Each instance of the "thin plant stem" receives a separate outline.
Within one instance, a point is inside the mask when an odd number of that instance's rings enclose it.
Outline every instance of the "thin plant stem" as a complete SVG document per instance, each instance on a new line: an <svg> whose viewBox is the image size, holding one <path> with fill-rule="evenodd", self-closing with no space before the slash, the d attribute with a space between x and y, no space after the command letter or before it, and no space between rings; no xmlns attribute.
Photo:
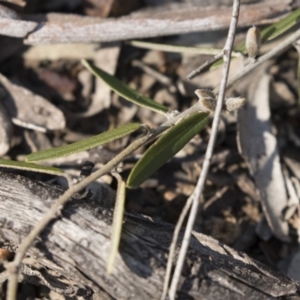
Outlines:
<svg viewBox="0 0 300 300"><path fill-rule="evenodd" d="M187 79L190 80L194 78L199 75L202 71L210 67L211 66L220 59L221 59L223 55L223 51L220 52L210 59L206 61L206 62L196 69L191 72L191 73L187 75Z"/></svg>
<svg viewBox="0 0 300 300"><path fill-rule="evenodd" d="M254 63L249 64L243 68L229 79L227 84L227 88L231 86L238 80L242 77L250 72L255 68L276 55L284 51L288 48L296 41L300 38L300 29L297 30L297 31L281 42L281 40L275 47L265 54L257 59ZM220 53L202 65L197 69L192 71L191 73L187 75L187 79L190 80L192 79L201 73L205 68L209 67L214 63L222 57L221 53ZM214 92L218 93L219 89L217 88Z"/></svg>
<svg viewBox="0 0 300 300"><path fill-rule="evenodd" d="M180 232L181 228L186 217L188 213L193 201L193 197L189 197L180 215L175 227L170 247L167 265L166 269L166 273L164 281L163 291L162 293L161 300L165 300L168 292L168 288L171 276L172 267L174 254L175 254L176 247Z"/></svg>
<svg viewBox="0 0 300 300"><path fill-rule="evenodd" d="M296 41L300 38L300 29L297 30L297 31L292 34L268 52L262 56L257 59L254 63L251 63L247 65L229 79L227 83L227 88L231 87L234 83L242 77L250 72L258 66L262 64L273 57L283 52L289 48ZM213 92L218 93L220 87L217 87Z"/></svg>
<svg viewBox="0 0 300 300"><path fill-rule="evenodd" d="M139 60L136 59L132 61L132 66L137 67L141 69L147 74L148 74L164 85L168 87L172 86L173 85L172 81L173 80L165 75L164 75L152 68L150 66L143 62Z"/></svg>
<svg viewBox="0 0 300 300"><path fill-rule="evenodd" d="M168 260L167 264L163 292L160 300L164 300L166 297L168 287L171 275L172 265L175 251L177 242L182 225L185 218L192 204L193 200L193 193L188 199L182 211L179 219L176 225L173 236L172 242L170 247ZM263 63L274 56L290 47L292 43L296 41L300 37L300 33L296 32L293 35L282 41L275 47L269 52L262 56L254 63L248 66L245 73L244 69L240 71L229 80L226 87L229 87L229 83L231 85L241 78L242 76L246 75L250 72L257 66ZM216 94L220 91L218 86L214 91Z"/></svg>
<svg viewBox="0 0 300 300"><path fill-rule="evenodd" d="M207 176L217 134L221 111L225 94L227 80L229 71L232 49L238 20L240 4L240 0L234 0L231 20L227 40L224 49L224 53L223 60L224 58L223 74L220 86L220 92L218 96L217 104L212 126L212 130L204 160L202 171L197 183L196 187L192 195L193 201L192 206L187 224L177 262L169 291L169 296L170 300L175 300L176 293L183 266L190 241L192 231L198 211L199 200L203 190L205 181Z"/></svg>

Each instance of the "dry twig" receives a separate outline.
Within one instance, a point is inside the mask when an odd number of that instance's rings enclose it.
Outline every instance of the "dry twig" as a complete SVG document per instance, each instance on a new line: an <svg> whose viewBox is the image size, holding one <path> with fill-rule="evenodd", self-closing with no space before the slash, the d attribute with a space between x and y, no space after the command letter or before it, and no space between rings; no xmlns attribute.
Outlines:
<svg viewBox="0 0 300 300"><path fill-rule="evenodd" d="M233 4L232 17L225 47L224 48L224 54L223 58L224 60L223 77L220 86L220 90L212 126L212 130L204 160L202 171L193 194L189 197L193 197L193 203L184 236L181 248L174 273L169 292L169 296L171 300L175 300L176 292L178 285L185 258L188 248L192 231L198 211L199 201L208 172L216 138L217 136L218 127L225 94L227 79L229 71L231 56L236 29L238 20L240 4L240 0L235 0Z"/></svg>

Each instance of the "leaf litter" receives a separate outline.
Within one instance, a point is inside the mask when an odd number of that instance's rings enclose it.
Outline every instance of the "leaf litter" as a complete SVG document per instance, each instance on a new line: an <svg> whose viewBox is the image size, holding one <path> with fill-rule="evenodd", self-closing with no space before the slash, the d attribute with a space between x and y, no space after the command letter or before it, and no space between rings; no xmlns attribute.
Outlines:
<svg viewBox="0 0 300 300"><path fill-rule="evenodd" d="M238 113L223 113L222 123L202 201L202 207L195 229L213 237L240 251L244 251L252 257L299 280L299 273L293 264L298 264L299 253L294 241L299 239L299 207L287 212L299 199L299 190L296 179L300 180L300 158L297 140L300 136L296 67L298 59L298 53L293 48L272 62L273 69L268 66L261 67L259 77L255 71L226 92L229 97L239 96L248 99L245 108ZM7 111L4 118L14 124L12 133L9 128L1 142L7 140L7 149L1 153L1 158L21 160L32 151L64 145L86 138L131 122L148 123L152 128L164 122L164 117L127 102L110 90L97 79L83 75L85 70L80 63L80 58L87 58L110 74L115 74L119 80L161 104L180 111L185 110L197 101L194 91L200 88L214 89L219 83L221 77L219 69L208 70L192 81L185 80L186 75L209 57L170 53L135 48L127 44L103 45L93 43L78 47L78 52L69 50L77 45L65 44L66 51L55 50L55 53L39 45L26 48L17 46L10 56L5 52L0 67L2 89L6 96L1 99ZM138 188L127 192L126 210L133 210L158 220L175 223L200 174L210 130L210 124L169 161ZM61 168L74 177L78 176L85 160L93 161L97 170L140 135L136 133L113 142L68 158L56 160L52 166ZM159 43L221 47L225 36L223 31L210 31L205 33L162 37L150 41ZM52 30L55 22L64 22L63 15L52 18L42 31L37 31L27 38L27 43L40 43L49 37L43 31ZM148 147L146 145L124 160L122 176L125 180L132 168ZM113 16L111 7L92 6L88 10L89 15ZM106 25L111 26L136 18L143 21L143 13L137 13L117 20L108 19ZM17 172L36 179L61 185L59 179L49 175L40 175ZM273 230L266 240L258 234L259 226L265 228L270 226ZM243 65L242 59L235 59L231 68L233 73ZM108 175L102 181L115 190L112 177ZM242 151L240 156L237 143L237 125L239 129L239 141ZM245 31L237 36L237 44L245 38ZM136 37L137 33L130 35L129 29L121 38ZM93 36L82 36L85 41L94 42ZM15 27L26 21L16 20L12 23ZM24 27L24 32L18 34L27 35L30 28ZM66 37L71 41L77 29ZM166 86L165 78L173 87ZM56 42L60 39L62 35L54 37ZM34 20L26 25L35 26ZM177 15L173 10L170 19ZM76 24L81 28L81 18ZM265 12L265 19L272 17ZM294 243L285 243L290 238ZM161 9L169 10L161 4ZM37 6L32 11L39 12ZM12 143L13 138L20 142ZM16 35L16 28L11 34Z"/></svg>

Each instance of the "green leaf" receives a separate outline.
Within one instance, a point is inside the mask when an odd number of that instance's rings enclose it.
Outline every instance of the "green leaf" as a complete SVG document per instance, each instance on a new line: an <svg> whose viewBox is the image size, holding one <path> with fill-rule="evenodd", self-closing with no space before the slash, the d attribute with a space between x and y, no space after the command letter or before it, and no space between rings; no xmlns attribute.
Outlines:
<svg viewBox="0 0 300 300"><path fill-rule="evenodd" d="M194 114L183 120L170 129L162 136L147 150L143 156L134 167L131 172L126 183L128 188L136 188L148 178L168 160L178 152L201 130L202 130L207 123L209 118L207 113L200 112Z"/></svg>
<svg viewBox="0 0 300 300"><path fill-rule="evenodd" d="M0 159L0 167L7 168L20 169L20 170L37 172L42 173L50 174L55 175L63 175L64 173L61 169L52 167L38 165L36 164L29 163L17 161L2 159Z"/></svg>
<svg viewBox="0 0 300 300"><path fill-rule="evenodd" d="M131 102L159 113L164 114L168 111L168 108L160 104L141 94L137 91L129 87L120 81L115 77L109 74L85 60L82 60L82 64L97 77L102 79L108 86L118 94L126 99Z"/></svg>
<svg viewBox="0 0 300 300"><path fill-rule="evenodd" d="M262 43L275 39L277 37L288 30L300 21L300 8L298 8L287 16L276 23L262 30L261 35Z"/></svg>
<svg viewBox="0 0 300 300"><path fill-rule="evenodd" d="M219 54L222 50L222 49L213 48L205 47L200 47L182 46L178 45L162 44L149 42L139 41L130 41L129 44L136 47L147 49L162 51L168 52L179 53L201 54L210 55L215 55Z"/></svg>
<svg viewBox="0 0 300 300"><path fill-rule="evenodd" d="M110 250L107 262L107 273L111 275L115 261L119 247L121 236L122 227L124 211L125 201L125 190L126 192L125 182L122 180L118 180L118 185L116 197L116 201L114 210L113 219L112 229L111 240Z"/></svg>
<svg viewBox="0 0 300 300"><path fill-rule="evenodd" d="M127 135L135 131L142 126L138 123L131 123L133 124L128 124L112 130L91 137L71 144L36 152L29 155L24 159L28 162L34 162L47 160L66 156L83 151L99 146L117 139Z"/></svg>

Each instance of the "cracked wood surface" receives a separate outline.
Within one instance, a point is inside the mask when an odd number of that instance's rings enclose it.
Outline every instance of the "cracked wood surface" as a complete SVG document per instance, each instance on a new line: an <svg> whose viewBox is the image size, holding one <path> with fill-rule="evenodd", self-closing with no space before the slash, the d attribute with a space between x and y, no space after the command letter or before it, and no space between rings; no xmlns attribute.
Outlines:
<svg viewBox="0 0 300 300"><path fill-rule="evenodd" d="M41 236L28 252L28 257L23 261L21 281L33 282L33 277L39 278L39 283L68 296L81 295L89 299L159 299L161 294L168 251L173 231L173 225L152 221L136 214L127 214L123 226L123 232L119 253L112 276L107 276L105 270L109 247L112 220L110 211L100 206L103 200L82 199L76 197L62 210L61 215L44 230ZM268 299L281 296L281 299L300 299L299 284L279 273L253 260L243 253L237 252L214 239L194 232L181 280L177 299ZM0 171L0 247L16 248L55 200L62 192L61 188ZM6 270L0 273L0 284L6 280Z"/></svg>

